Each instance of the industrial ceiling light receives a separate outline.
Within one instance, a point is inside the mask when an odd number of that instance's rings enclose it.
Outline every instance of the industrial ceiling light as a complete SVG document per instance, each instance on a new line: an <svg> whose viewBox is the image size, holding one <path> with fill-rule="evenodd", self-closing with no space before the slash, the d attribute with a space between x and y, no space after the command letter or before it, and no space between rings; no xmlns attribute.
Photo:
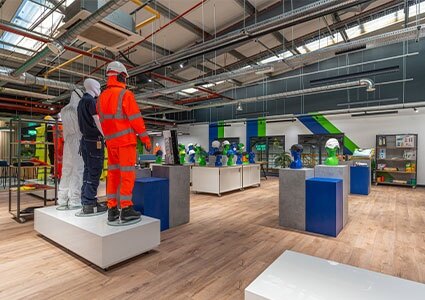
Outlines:
<svg viewBox="0 0 425 300"><path fill-rule="evenodd" d="M153 80L149 78L148 81L149 82L151 83L152 81Z"/></svg>
<svg viewBox="0 0 425 300"><path fill-rule="evenodd" d="M237 105L236 111L240 111L239 112L243 111L243 106L242 108L241 102L238 102L238 107Z"/></svg>
<svg viewBox="0 0 425 300"><path fill-rule="evenodd" d="M56 55L58 55L64 51L64 47L63 44L58 41L53 41L49 43L47 43L47 46L51 52L52 52Z"/></svg>
<svg viewBox="0 0 425 300"><path fill-rule="evenodd" d="M184 68L184 64L182 61L179 65L179 66L182 70Z"/></svg>
<svg viewBox="0 0 425 300"><path fill-rule="evenodd" d="M420 111L415 107L414 109L413 107L414 112L417 113Z"/></svg>

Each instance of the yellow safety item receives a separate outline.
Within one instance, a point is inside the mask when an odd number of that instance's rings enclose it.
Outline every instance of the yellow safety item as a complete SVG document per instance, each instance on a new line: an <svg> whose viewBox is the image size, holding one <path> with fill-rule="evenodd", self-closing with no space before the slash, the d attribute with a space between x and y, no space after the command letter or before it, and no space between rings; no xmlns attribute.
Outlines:
<svg viewBox="0 0 425 300"><path fill-rule="evenodd" d="M48 148L45 144L46 138L46 127L44 124L36 128L37 135L36 136L36 148L35 155L37 159L43 162L47 163L49 159L49 155ZM50 167L44 168L46 167L38 167L38 175L37 179L40 180L44 181L45 177L46 179L49 173L50 175Z"/></svg>

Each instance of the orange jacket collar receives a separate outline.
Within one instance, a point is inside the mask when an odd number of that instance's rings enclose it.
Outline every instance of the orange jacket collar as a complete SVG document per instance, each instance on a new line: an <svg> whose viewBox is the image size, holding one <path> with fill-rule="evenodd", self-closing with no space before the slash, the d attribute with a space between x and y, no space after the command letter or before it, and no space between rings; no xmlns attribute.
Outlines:
<svg viewBox="0 0 425 300"><path fill-rule="evenodd" d="M126 84L118 81L117 78L117 76L109 76L107 80L107 87L118 87L125 88L126 86Z"/></svg>

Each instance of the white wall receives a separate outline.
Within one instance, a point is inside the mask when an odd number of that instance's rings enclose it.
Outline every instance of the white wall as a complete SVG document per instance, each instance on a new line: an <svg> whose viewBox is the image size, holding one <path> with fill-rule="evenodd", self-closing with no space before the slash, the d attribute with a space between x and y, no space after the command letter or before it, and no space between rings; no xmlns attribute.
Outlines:
<svg viewBox="0 0 425 300"><path fill-rule="evenodd" d="M352 117L349 115L326 116L335 126L361 148L371 148L375 147L376 134L403 134L407 133L418 134L418 184L425 185L425 110L415 114L412 109L405 111L400 111L398 115L388 115L364 117ZM294 144L298 143L298 135L311 133L300 121L295 122L267 123L266 132L267 136L276 135L285 135L285 145L287 151ZM190 136L179 136L179 142L186 144L191 143L200 143L204 148L208 149L208 133L209 135L208 125L197 125L189 127ZM225 137L239 137L241 142L246 144L246 125L243 123L232 123L230 127L224 127Z"/></svg>

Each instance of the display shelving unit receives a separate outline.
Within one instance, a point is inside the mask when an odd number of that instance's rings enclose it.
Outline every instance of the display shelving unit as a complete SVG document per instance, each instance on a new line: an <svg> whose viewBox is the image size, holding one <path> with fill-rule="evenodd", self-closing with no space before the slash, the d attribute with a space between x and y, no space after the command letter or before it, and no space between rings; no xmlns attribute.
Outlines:
<svg viewBox="0 0 425 300"><path fill-rule="evenodd" d="M41 145L44 147L44 156L43 161L47 163L48 155L48 147L55 144L54 142L49 142L47 137L49 130L54 130L48 127L56 126L56 137L59 137L58 127L58 121L33 120L16 118L10 120L10 136L12 140L13 132L15 129L17 141L10 142L9 157L9 168L8 172L9 182L9 212L15 220L21 223L25 222L28 218L33 216L35 208L46 206L48 201L47 192L53 189L54 193L54 200L55 206L57 199L58 181L55 175L52 180L47 178L50 169L53 168L53 174L56 175L57 157L56 154L54 164L38 165L29 166L24 164L26 156L22 155L23 146L30 147ZM22 131L25 126L32 123L41 126L45 126L43 142L36 142L27 140L23 140L23 136ZM22 194L26 194L31 195L42 201L43 205L22 208L21 198ZM38 178L38 172L39 168L44 168L44 179L40 180L30 178L33 177ZM33 184L34 188L28 189L24 188L26 184ZM37 192L41 192L42 196L35 194Z"/></svg>
<svg viewBox="0 0 425 300"><path fill-rule="evenodd" d="M406 186L416 188L417 182L417 156L418 134L389 134L385 135L376 135L376 165L375 170L376 180L376 184L391 185Z"/></svg>
<svg viewBox="0 0 425 300"><path fill-rule="evenodd" d="M344 134L316 134L298 135L298 143L302 145L304 150L302 156L303 165L309 168L313 168L317 165L323 164L327 157L327 153L325 147L327 141L331 138L337 139L340 145L340 149L338 150L337 155L342 155L344 147Z"/></svg>
<svg viewBox="0 0 425 300"><path fill-rule="evenodd" d="M268 175L273 175L277 176L279 173L279 166L275 164L275 160L277 156L285 151L285 135L280 135L278 136L252 137L251 136L250 141L251 149L247 149L247 151L251 151L255 153L255 159L261 166L262 171L266 179Z"/></svg>

